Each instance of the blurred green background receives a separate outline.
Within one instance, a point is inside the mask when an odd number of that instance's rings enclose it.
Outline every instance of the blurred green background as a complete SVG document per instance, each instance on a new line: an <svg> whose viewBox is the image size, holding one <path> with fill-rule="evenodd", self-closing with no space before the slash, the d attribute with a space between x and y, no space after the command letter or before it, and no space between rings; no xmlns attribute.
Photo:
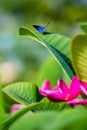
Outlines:
<svg viewBox="0 0 87 130"><path fill-rule="evenodd" d="M24 37L20 37L18 34L19 27L27 27L27 28L31 25L35 24L40 25L46 25L51 19L51 22L48 28L49 33L50 32L56 32L71 37L75 34L82 31L79 28L78 23L80 22L87 21L87 0L37 0L0 0L0 76L1 84L6 84L18 81L33 81L38 77L38 73L41 65L43 64L45 60L49 55L48 51L45 48L34 41Z"/></svg>
<svg viewBox="0 0 87 130"><path fill-rule="evenodd" d="M5 85L11 83L21 81L29 81L34 82L38 77L40 67L41 67L50 54L49 53L45 48L36 42L25 37L22 37L18 35L19 27L28 27L34 24L45 26L50 20L51 22L48 28L49 33L50 32L57 32L57 33L71 37L76 34L82 32L79 27L79 23L82 22L86 22L87 20L87 0L36 0L0 0L0 81L1 85L0 88ZM9 113L12 102L13 103L5 94L4 98L5 98L4 102L5 110ZM4 112L3 105L2 106L3 100L2 95L0 90L0 121L3 116L4 116Z"/></svg>

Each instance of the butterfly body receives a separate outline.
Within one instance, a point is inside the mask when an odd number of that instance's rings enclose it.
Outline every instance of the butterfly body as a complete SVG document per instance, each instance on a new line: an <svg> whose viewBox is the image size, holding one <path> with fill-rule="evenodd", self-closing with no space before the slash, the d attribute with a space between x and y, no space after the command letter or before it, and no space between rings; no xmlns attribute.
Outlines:
<svg viewBox="0 0 87 130"><path fill-rule="evenodd" d="M37 30L37 31L41 33L45 33L47 29L46 28L46 27L35 25L32 26Z"/></svg>

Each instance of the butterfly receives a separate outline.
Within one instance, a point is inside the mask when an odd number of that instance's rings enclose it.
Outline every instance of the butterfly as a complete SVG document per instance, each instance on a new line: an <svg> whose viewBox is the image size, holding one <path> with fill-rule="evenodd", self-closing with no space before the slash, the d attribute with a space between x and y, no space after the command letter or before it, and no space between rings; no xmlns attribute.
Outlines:
<svg viewBox="0 0 87 130"><path fill-rule="evenodd" d="M49 21L47 25L43 27L43 26L36 25L32 25L37 31L43 34L47 34L48 32L47 33L47 28L50 22Z"/></svg>
<svg viewBox="0 0 87 130"><path fill-rule="evenodd" d="M47 29L46 28L46 27L35 25L32 26L37 30L37 31L41 33L45 33Z"/></svg>

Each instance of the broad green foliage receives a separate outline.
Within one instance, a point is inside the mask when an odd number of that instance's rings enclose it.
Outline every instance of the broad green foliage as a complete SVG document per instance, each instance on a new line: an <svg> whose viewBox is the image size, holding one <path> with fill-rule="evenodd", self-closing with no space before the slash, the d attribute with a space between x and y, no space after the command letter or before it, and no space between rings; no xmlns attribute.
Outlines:
<svg viewBox="0 0 87 130"><path fill-rule="evenodd" d="M37 41L43 45L47 48L54 58L58 63L58 64L61 68L61 72L62 70L63 72L66 76L69 82L70 80L73 76L73 73L69 65L70 65L70 62L68 58L69 58L69 53L70 43L70 39L64 36L58 34L52 33L44 35L34 30L33 28L28 30L29 29L24 28L20 28L19 30L19 34L22 35L27 36Z"/></svg>
<svg viewBox="0 0 87 130"><path fill-rule="evenodd" d="M80 34L76 36L75 36L72 41L71 50L71 55L72 63L76 73L80 79L87 82L87 35L85 34Z"/></svg>
<svg viewBox="0 0 87 130"><path fill-rule="evenodd" d="M3 92L7 94L7 95L13 99L18 102L26 105L37 101L39 100L39 94L38 87L34 84L27 82L22 82L20 83L16 83L9 85L4 88L3 87Z"/></svg>
<svg viewBox="0 0 87 130"><path fill-rule="evenodd" d="M86 113L85 109L81 109L81 108L79 109L72 109L66 110L62 112L58 113L60 112L51 112L53 111L45 112L39 112L31 116L27 115L25 115L25 116L21 118L12 125L9 130L29 130L27 129L32 130L66 130L64 129L69 130L69 129L72 130L86 130L87 128L86 122L87 120L87 111Z"/></svg>
<svg viewBox="0 0 87 130"><path fill-rule="evenodd" d="M80 26L82 30L86 33L87 33L87 23L83 23L85 24L81 24Z"/></svg>

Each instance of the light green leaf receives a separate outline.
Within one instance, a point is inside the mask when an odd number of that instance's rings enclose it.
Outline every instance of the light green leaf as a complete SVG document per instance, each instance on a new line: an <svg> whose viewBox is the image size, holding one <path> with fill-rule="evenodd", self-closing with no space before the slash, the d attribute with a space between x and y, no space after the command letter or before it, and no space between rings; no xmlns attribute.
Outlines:
<svg viewBox="0 0 87 130"><path fill-rule="evenodd" d="M62 112L55 112L51 111L47 112L40 112L36 113L33 115L29 117L30 116L26 115L25 116L21 118L12 125L9 130L29 130L27 129L32 130L66 130L64 129L69 130L69 129L72 130L86 130L87 128L87 115L86 117L87 113L86 110L82 109L68 109L70 110L66 110Z"/></svg>
<svg viewBox="0 0 87 130"><path fill-rule="evenodd" d="M76 36L75 36L72 41L71 48L71 55L72 63L76 73L80 79L87 82L87 35L85 34L80 34Z"/></svg>
<svg viewBox="0 0 87 130"><path fill-rule="evenodd" d="M25 28L20 28L19 30L19 34L22 35L24 35L29 37L37 41L43 45L47 48L54 58L58 63L61 67L61 69L69 80L70 82L70 80L73 76L73 74L72 70L69 65L70 65L69 62L70 62L68 58L69 58L69 54L70 42L69 44L70 40L70 39L64 36L57 34L54 33L53 35L52 33L44 35L36 31L32 28L32 31L30 28L29 30Z"/></svg>
<svg viewBox="0 0 87 130"><path fill-rule="evenodd" d="M29 104L35 102L39 100L39 96L38 98L39 94L38 87L34 84L27 82L21 82L19 83L15 83L7 86L3 88L3 92L5 93L10 97L16 101L22 104Z"/></svg>

